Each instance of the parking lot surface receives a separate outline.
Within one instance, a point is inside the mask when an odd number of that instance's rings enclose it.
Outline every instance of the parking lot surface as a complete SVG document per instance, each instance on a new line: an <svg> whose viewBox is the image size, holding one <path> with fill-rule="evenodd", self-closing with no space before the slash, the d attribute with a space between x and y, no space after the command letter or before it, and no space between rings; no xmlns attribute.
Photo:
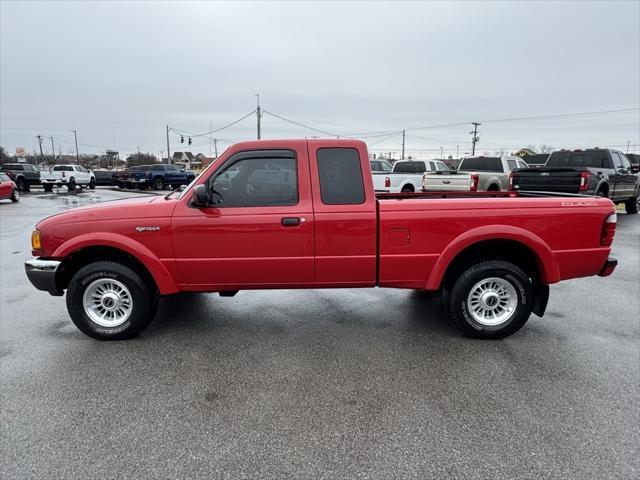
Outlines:
<svg viewBox="0 0 640 480"><path fill-rule="evenodd" d="M19 204L0 203L1 234L0 323L0 479L101 478L495 478L637 478L640 474L640 299L640 216L620 214L613 250L621 263L612 277L579 279L554 285L545 319L534 316L519 333L499 342L464 339L447 320L438 297L407 291L386 289L241 292L231 299L212 295L180 295L162 300L157 318L141 336L131 341L99 342L81 334L69 320L64 300L33 289L24 274L23 261L30 256L29 234L38 219L74 206L141 194L99 189L75 194L25 194Z"/></svg>

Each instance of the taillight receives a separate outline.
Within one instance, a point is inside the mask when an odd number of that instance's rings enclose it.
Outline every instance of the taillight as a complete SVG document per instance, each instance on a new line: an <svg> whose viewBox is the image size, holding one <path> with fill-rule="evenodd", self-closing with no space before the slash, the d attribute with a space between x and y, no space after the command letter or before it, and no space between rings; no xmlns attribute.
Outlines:
<svg viewBox="0 0 640 480"><path fill-rule="evenodd" d="M470 178L471 180L470 187L470 191L477 191L478 187L479 179L479 175L475 174L472 174Z"/></svg>
<svg viewBox="0 0 640 480"><path fill-rule="evenodd" d="M580 178L579 191L584 191L588 190L589 179L591 174L589 171L583 171L581 172L580 173Z"/></svg>
<svg viewBox="0 0 640 480"><path fill-rule="evenodd" d="M513 172L509 172L508 189L509 190L514 190L513 185Z"/></svg>
<svg viewBox="0 0 640 480"><path fill-rule="evenodd" d="M385 188L390 188L391 186L391 182L389 177L385 177Z"/></svg>
<svg viewBox="0 0 640 480"><path fill-rule="evenodd" d="M617 213L613 213L608 215L602 227L600 239L600 246L611 246L615 235L616 226L617 222Z"/></svg>

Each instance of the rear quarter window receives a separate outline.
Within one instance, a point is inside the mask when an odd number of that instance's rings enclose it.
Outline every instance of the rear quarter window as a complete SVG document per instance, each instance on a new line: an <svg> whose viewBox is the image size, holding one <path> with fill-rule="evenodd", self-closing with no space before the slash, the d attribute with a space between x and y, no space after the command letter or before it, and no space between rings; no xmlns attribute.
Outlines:
<svg viewBox="0 0 640 480"><path fill-rule="evenodd" d="M319 174L320 191L322 203L329 205L363 204L365 200L364 185L359 155L357 149L347 148L325 148L317 150L317 163Z"/></svg>

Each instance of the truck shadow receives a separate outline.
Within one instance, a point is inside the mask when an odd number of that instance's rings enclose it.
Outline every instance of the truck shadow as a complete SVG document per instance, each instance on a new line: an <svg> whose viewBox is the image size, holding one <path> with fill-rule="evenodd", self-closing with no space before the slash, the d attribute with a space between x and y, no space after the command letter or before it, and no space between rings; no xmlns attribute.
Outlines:
<svg viewBox="0 0 640 480"><path fill-rule="evenodd" d="M277 296L265 300L262 294L245 293L246 300L239 296L232 299L219 298L217 294L195 293L183 293L162 298L155 319L142 335L147 338L174 334L202 336L215 335L216 331L227 329L245 332L292 332L300 328L315 332L324 329L360 330L364 333L388 329L400 330L412 337L425 337L432 336L459 337L460 333L448 318L439 293L389 291L388 299L384 291L375 289L377 298L372 301L363 298L360 304L347 302L340 292L309 296L308 292L297 291L291 295L299 298L281 298ZM358 290L346 294L349 299L358 297Z"/></svg>

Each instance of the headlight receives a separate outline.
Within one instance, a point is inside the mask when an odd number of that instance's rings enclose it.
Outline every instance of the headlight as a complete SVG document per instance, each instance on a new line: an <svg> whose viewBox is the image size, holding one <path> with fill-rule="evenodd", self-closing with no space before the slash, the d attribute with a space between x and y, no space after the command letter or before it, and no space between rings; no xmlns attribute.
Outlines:
<svg viewBox="0 0 640 480"><path fill-rule="evenodd" d="M41 233L39 230L34 230L31 236L31 240L32 250L41 250L42 248Z"/></svg>

